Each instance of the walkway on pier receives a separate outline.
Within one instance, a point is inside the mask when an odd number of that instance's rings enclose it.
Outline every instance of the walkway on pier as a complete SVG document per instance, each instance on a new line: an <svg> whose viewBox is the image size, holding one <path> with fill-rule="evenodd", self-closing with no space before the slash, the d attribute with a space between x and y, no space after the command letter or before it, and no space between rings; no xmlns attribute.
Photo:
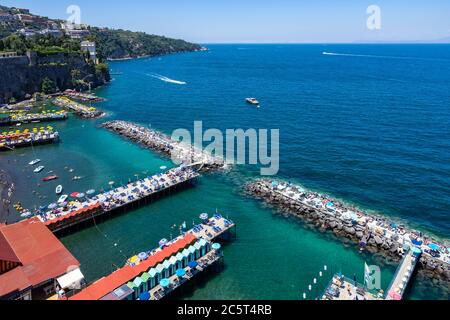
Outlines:
<svg viewBox="0 0 450 320"><path fill-rule="evenodd" d="M418 260L420 255L416 254L410 249L405 255L401 262L387 291L386 300L401 300L406 289L412 277L414 271L417 265Z"/></svg>

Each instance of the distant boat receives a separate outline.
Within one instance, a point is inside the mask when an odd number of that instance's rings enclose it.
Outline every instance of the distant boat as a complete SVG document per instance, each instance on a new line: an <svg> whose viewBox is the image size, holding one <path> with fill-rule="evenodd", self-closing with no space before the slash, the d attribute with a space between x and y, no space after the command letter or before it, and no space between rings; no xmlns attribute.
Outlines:
<svg viewBox="0 0 450 320"><path fill-rule="evenodd" d="M60 185L59 184L56 188L55 192L57 193L55 194L59 194L58 195L62 193L63 187Z"/></svg>
<svg viewBox="0 0 450 320"><path fill-rule="evenodd" d="M50 176L49 176L42 179L42 181L50 181L58 179L58 176L54 175Z"/></svg>
<svg viewBox="0 0 450 320"><path fill-rule="evenodd" d="M32 166L37 164L41 162L41 160L40 159L36 159L31 161L30 160L29 165L31 165Z"/></svg>
<svg viewBox="0 0 450 320"><path fill-rule="evenodd" d="M59 204L63 203L67 200L68 196L69 195L63 195L59 198L58 202Z"/></svg>
<svg viewBox="0 0 450 320"><path fill-rule="evenodd" d="M42 171L45 167L44 166L41 166L37 167L35 170L34 168L34 173L38 173Z"/></svg>
<svg viewBox="0 0 450 320"><path fill-rule="evenodd" d="M260 103L259 102L256 98L246 98L246 102L253 105L259 106Z"/></svg>

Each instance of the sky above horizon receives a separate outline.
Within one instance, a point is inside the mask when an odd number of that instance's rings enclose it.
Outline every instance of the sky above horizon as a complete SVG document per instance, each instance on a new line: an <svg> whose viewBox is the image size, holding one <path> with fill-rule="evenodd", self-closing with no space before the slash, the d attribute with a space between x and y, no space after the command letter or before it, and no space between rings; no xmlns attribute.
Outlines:
<svg viewBox="0 0 450 320"><path fill-rule="evenodd" d="M107 0L38 0L0 0L0 4L30 9L32 13L53 18L65 19L69 17L65 10L71 5L78 5L81 10L81 21L90 25L141 31L202 43L289 43L380 42L429 41L450 37L450 0L400 0L337 0L333 1L325 0L131 0L125 1ZM369 30L366 25L369 15L366 11L370 5L377 5L381 10L381 30Z"/></svg>

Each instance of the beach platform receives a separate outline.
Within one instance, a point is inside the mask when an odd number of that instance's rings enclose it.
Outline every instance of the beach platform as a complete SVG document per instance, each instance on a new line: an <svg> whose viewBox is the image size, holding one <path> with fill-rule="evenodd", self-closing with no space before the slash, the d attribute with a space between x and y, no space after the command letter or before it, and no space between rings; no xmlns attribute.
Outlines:
<svg viewBox="0 0 450 320"><path fill-rule="evenodd" d="M97 118L103 116L104 114L102 111L98 110L94 107L90 107L70 99L64 96L60 96L53 99L53 103L57 106L64 109L75 112L78 115L83 118Z"/></svg>
<svg viewBox="0 0 450 320"><path fill-rule="evenodd" d="M23 131L7 132L0 134L0 151L6 151L13 150L19 148L53 143L59 141L59 133L50 129L41 128L41 130L35 128L31 130L27 129Z"/></svg>
<svg viewBox="0 0 450 320"><path fill-rule="evenodd" d="M68 203L49 205L48 211L38 213L38 218L47 225L52 232L59 234L69 232L82 227L87 223L91 223L105 219L117 214L124 213L130 210L136 209L153 201L189 186L193 184L200 175L190 168L182 167L178 167L159 174L136 181L128 184L96 195L90 196L85 195L80 199L73 200Z"/></svg>
<svg viewBox="0 0 450 320"><path fill-rule="evenodd" d="M32 123L45 122L56 121L67 120L68 116L67 117L67 112L50 112L46 113L38 113L18 114L7 117L0 120L0 126L7 126L14 125L20 123Z"/></svg>
<svg viewBox="0 0 450 320"><path fill-rule="evenodd" d="M333 301L338 300L383 300L383 293L379 291L372 290L368 290L364 285L357 283L347 278L342 275L337 274L333 276L333 277L322 296L320 299L323 300L329 300Z"/></svg>
<svg viewBox="0 0 450 320"><path fill-rule="evenodd" d="M211 242L223 237L227 233L231 233L235 226L233 222L217 214L210 218L206 218L202 213L200 224L187 231L182 230L180 225L180 235L172 240L162 239L158 247L150 251L144 251L128 259L124 267L118 269L112 273L94 282L73 296L68 300L161 300L169 297L177 293L182 293L190 284L194 285L194 279L211 272L219 271L223 263L222 245L218 242ZM203 238L203 233L197 232L200 225L209 226L216 225L225 227L220 232L216 229L211 230L214 234L209 237L210 240Z"/></svg>

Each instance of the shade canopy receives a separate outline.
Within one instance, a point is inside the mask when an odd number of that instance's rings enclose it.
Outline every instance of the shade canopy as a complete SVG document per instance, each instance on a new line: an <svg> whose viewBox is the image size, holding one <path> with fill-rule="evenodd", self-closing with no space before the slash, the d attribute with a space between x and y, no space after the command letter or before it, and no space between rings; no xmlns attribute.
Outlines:
<svg viewBox="0 0 450 320"><path fill-rule="evenodd" d="M168 242L168 240L164 238L160 240L159 243L160 246L165 246Z"/></svg>
<svg viewBox="0 0 450 320"><path fill-rule="evenodd" d="M411 241L413 245L419 246L422 245L423 242L419 240L415 239L414 239Z"/></svg>
<svg viewBox="0 0 450 320"><path fill-rule="evenodd" d="M150 293L148 292L144 292L139 295L139 300L145 301L150 300Z"/></svg>
<svg viewBox="0 0 450 320"><path fill-rule="evenodd" d="M183 277L186 273L187 272L183 269L179 269L176 271L176 275L179 277Z"/></svg>
<svg viewBox="0 0 450 320"><path fill-rule="evenodd" d="M212 244L212 249L215 250L220 250L221 249L221 245L219 243L216 243Z"/></svg>
<svg viewBox="0 0 450 320"><path fill-rule="evenodd" d="M170 280L165 278L161 280L160 283L161 287L165 288L169 286L170 284Z"/></svg>
<svg viewBox="0 0 450 320"><path fill-rule="evenodd" d="M422 253L421 249L420 249L416 247L412 247L411 251L412 251L413 254L417 255Z"/></svg>
<svg viewBox="0 0 450 320"><path fill-rule="evenodd" d="M146 260L148 258L148 254L146 252L142 252L138 254L138 258L142 261L142 260Z"/></svg>
<svg viewBox="0 0 450 320"><path fill-rule="evenodd" d="M200 219L205 220L207 220L209 216L208 215L207 213L203 213L199 215Z"/></svg>
<svg viewBox="0 0 450 320"><path fill-rule="evenodd" d="M434 243L431 243L427 246L432 250L439 250L440 248L440 246Z"/></svg>
<svg viewBox="0 0 450 320"><path fill-rule="evenodd" d="M195 261L190 261L192 262L189 262L188 266L192 269L197 267L198 265L199 264Z"/></svg>

